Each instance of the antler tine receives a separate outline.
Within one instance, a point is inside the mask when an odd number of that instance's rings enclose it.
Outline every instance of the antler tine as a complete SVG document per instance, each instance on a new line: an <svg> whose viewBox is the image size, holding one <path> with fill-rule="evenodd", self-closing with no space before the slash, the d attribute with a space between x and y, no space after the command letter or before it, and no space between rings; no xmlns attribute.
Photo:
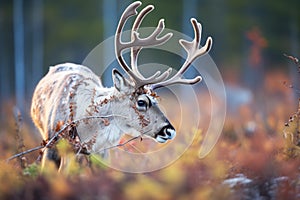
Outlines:
<svg viewBox="0 0 300 200"><path fill-rule="evenodd" d="M141 2L137 1L128 6L124 12L123 13L121 17L116 31L115 38L115 53L118 61L120 65L125 71L127 73L131 76L132 79L138 79L126 63L122 55L122 51L129 47L127 47L129 43L123 43L121 40L121 34L123 30L125 24L128 19L132 16L136 15L137 13L136 9L142 4Z"/></svg>
<svg viewBox="0 0 300 200"><path fill-rule="evenodd" d="M131 32L131 37L132 41L134 38L134 34L137 33L138 28L139 28L141 23L147 14L151 12L154 8L154 6L153 5L149 5L143 9L138 15L133 25ZM132 69L139 77L143 77L139 71L137 67L137 61L138 55L142 47L132 47L131 50L131 63Z"/></svg>
<svg viewBox="0 0 300 200"><path fill-rule="evenodd" d="M188 56L185 62L179 71L181 75L182 74L183 74L194 60L199 57L210 51L210 50L212 46L212 38L210 37L208 37L204 46L199 49L200 44L201 40L202 28L201 24L194 18L192 18L191 21L194 30L195 36L194 40L191 42L181 39L179 42L183 48L187 51L188 55Z"/></svg>
<svg viewBox="0 0 300 200"><path fill-rule="evenodd" d="M122 15L116 32L115 41L115 52L120 65L128 74L135 82L137 88L146 85L151 84L165 80L170 74L170 70L168 70L161 75L160 70L150 77L146 78L142 76L137 67L137 58L140 50L144 47L154 46L163 44L172 37L172 33L167 33L166 35L159 37L162 32L164 28L164 21L162 18L159 22L157 27L151 35L145 38L140 38L137 31L144 17L155 8L151 5L144 8L137 17L134 23L131 33L131 41L126 43L121 41L121 33L126 22L128 18L132 16L137 14L136 10L141 4L141 2L134 2L126 9ZM127 65L122 55L122 51L131 47L131 68Z"/></svg>
<svg viewBox="0 0 300 200"><path fill-rule="evenodd" d="M193 84L198 82L202 80L202 76L198 76L193 79L182 79L182 76L184 73L195 59L205 54L210 51L212 44L212 38L208 37L204 46L199 49L201 40L202 27L200 23L198 23L196 19L192 18L191 21L194 31L195 35L194 40L190 42L182 39L178 41L187 53L187 59L177 73L171 78L162 82L157 83L152 85L153 90L157 88L166 86L179 83L180 84Z"/></svg>
<svg viewBox="0 0 300 200"><path fill-rule="evenodd" d="M157 41L157 44L153 44L153 46L162 44L169 40L173 33L169 33L159 38L158 37L162 32L163 31L165 26L164 24L164 20L162 18L159 22L158 25L152 34L146 38L141 39L138 37L138 33L137 31L144 17L154 9L153 5L148 5L150 6L145 7L139 14L136 19L132 29L131 34L132 39L137 38L141 41L142 40L147 41ZM142 45L140 46L136 46L131 48L131 64L133 72L143 79L143 83L149 84L164 81L169 75L172 69L173 68L169 68L168 70L161 74L160 70L150 77L146 78L139 72L137 62L138 54L143 47Z"/></svg>

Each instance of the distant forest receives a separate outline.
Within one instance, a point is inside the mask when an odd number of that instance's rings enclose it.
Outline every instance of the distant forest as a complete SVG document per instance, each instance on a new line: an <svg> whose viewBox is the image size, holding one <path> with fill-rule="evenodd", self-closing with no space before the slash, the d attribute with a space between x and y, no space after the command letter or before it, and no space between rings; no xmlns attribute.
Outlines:
<svg viewBox="0 0 300 200"><path fill-rule="evenodd" d="M49 66L64 62L82 63L86 55L97 45L108 37L113 36L120 16L125 7L133 1L126 0L90 0L86 1L78 0L69 1L61 0L0 0L0 105L9 100L27 110L34 87L40 79L48 70ZM195 17L202 23L204 29L203 37L212 36L214 40L213 48L210 54L223 74L228 70L235 70L247 79L251 74L246 69L253 67L263 71L281 68L288 71L287 61L283 53L299 56L300 20L300 0L294 0L246 0L242 1L238 0L185 0L168 0L160 1L142 0L144 6L148 4L155 4L155 9L144 21L143 26L155 26L160 17L165 19L167 28L176 30L192 36L193 32L188 18Z"/></svg>

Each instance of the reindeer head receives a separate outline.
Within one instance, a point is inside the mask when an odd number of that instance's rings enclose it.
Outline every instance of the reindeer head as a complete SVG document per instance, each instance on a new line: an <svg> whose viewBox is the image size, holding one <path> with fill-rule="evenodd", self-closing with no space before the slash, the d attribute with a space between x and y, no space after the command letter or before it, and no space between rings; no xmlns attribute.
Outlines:
<svg viewBox="0 0 300 200"><path fill-rule="evenodd" d="M135 111L133 116L129 116L129 121L121 126L129 126L132 133L141 133L153 138L158 142L163 143L170 139L173 139L176 134L175 130L159 108L155 91L158 88L167 86L178 83L181 84L193 84L202 80L201 76L198 76L193 79L186 79L182 78L182 75L196 58L206 53L210 50L212 43L212 39L209 37L203 47L199 49L201 37L201 25L196 19L192 18L191 22L193 26L195 34L195 39L191 42L184 40L179 41L181 45L187 52L187 59L180 69L173 77L169 78L172 67L162 73L158 71L153 75L147 78L142 75L138 69L137 61L139 53L142 48L160 45L166 42L172 37L172 33L168 33L162 36L160 36L164 28L164 19L160 20L157 27L151 35L145 38L140 38L138 31L138 29L144 17L155 8L151 5L146 6L138 15L136 10L142 3L138 1L133 3L126 8L122 15L117 28L115 38L115 54L120 65L130 78L127 79L119 72L115 68L113 71L113 78L115 87L118 92L127 95L129 107ZM131 30L131 42L122 42L121 35L124 25L129 18L136 15L137 15L136 19ZM131 67L126 63L122 55L122 52L127 49L131 49ZM137 118L140 120L133 120Z"/></svg>

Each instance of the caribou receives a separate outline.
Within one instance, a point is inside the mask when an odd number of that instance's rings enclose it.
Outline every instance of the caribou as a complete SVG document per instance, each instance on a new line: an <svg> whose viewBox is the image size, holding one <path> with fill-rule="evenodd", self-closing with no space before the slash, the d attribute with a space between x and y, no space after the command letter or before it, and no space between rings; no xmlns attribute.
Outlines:
<svg viewBox="0 0 300 200"><path fill-rule="evenodd" d="M49 141L64 125L68 124L72 133L69 137L74 138L81 144L90 144L88 150L91 153L97 153L104 157L108 157L108 151L101 151L106 148L117 144L124 134L128 134L134 137L139 136L146 136L152 138L159 143L164 143L175 138L176 131L171 123L160 109L158 103L158 97L155 91L159 88L175 84L194 84L201 81L203 77L199 76L192 79L186 79L182 77L184 73L195 59L207 53L211 49L212 43L212 38L208 37L204 46L200 46L202 28L200 23L192 17L191 21L194 31L194 38L191 42L182 39L178 41L187 53L187 57L184 63L174 76L170 77L172 67L162 73L158 71L149 77L144 77L138 68L138 55L143 48L164 44L172 37L172 33L167 33L162 35L165 25L163 19L160 19L156 28L148 37L140 38L138 30L145 16L154 9L154 5L148 5L139 12L137 12L137 8L141 6L141 2L138 1L131 4L126 8L121 17L118 24L115 35L115 53L117 61L128 76L124 75L116 69L112 69L113 87L107 88L102 85L100 78L96 75L87 67L82 65L70 63L60 64L50 67L49 71L40 81L36 87L33 95L31 109L31 116L34 123L45 141ZM43 164L45 160L54 160L59 167L63 159L57 153L57 147L48 145L43 156ZM131 31L131 39L127 42L122 41L122 34L124 26L129 18L136 16ZM130 63L126 63L123 54L125 50L130 50Z"/></svg>

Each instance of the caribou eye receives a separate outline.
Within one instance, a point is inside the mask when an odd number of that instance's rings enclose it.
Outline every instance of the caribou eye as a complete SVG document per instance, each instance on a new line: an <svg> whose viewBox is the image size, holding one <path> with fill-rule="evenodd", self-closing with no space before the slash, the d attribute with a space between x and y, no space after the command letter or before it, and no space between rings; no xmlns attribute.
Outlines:
<svg viewBox="0 0 300 200"><path fill-rule="evenodd" d="M147 96L146 95L143 95L139 96L137 100L137 104L136 106L139 111L146 111L148 109L149 105L149 100Z"/></svg>
<svg viewBox="0 0 300 200"><path fill-rule="evenodd" d="M146 102L143 100L138 100L137 104L138 104L139 107L143 107L147 106Z"/></svg>

